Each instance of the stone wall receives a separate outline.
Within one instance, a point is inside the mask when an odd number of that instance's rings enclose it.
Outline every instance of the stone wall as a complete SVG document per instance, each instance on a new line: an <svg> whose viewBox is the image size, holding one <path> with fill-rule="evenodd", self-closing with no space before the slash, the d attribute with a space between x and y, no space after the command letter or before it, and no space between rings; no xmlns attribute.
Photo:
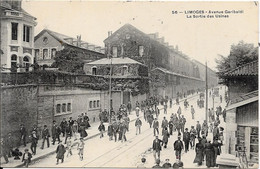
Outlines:
<svg viewBox="0 0 260 169"><path fill-rule="evenodd" d="M12 133L14 138L14 142L18 145L19 145L20 133L20 124L24 124L26 129L27 129L27 140L33 125L37 123L37 86L33 85L24 85L22 86L12 86L2 87L1 94L1 136L3 137L7 135L10 131Z"/></svg>

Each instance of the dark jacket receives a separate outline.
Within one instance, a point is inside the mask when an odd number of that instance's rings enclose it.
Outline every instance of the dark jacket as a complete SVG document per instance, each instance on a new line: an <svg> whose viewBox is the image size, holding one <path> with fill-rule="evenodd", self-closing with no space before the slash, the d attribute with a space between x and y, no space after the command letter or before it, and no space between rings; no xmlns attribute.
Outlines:
<svg viewBox="0 0 260 169"><path fill-rule="evenodd" d="M152 146L153 150L157 151L161 151L161 147L163 142L162 140L158 139L158 141L156 141L156 138L153 142L153 145Z"/></svg>
<svg viewBox="0 0 260 169"><path fill-rule="evenodd" d="M183 148L183 142L180 140L176 140L174 143L174 150L176 150L181 151Z"/></svg>
<svg viewBox="0 0 260 169"><path fill-rule="evenodd" d="M135 126L142 126L142 121L139 119L138 118L135 122Z"/></svg>
<svg viewBox="0 0 260 169"><path fill-rule="evenodd" d="M56 158L61 159L65 158L64 157L64 153L65 155L66 150L64 146L65 145L60 144L62 145L58 145L56 151L57 155Z"/></svg>
<svg viewBox="0 0 260 169"><path fill-rule="evenodd" d="M188 132L184 132L183 135L183 141L185 142L189 142L190 140L190 133Z"/></svg>
<svg viewBox="0 0 260 169"><path fill-rule="evenodd" d="M29 164L31 161L32 155L29 151L28 153L28 158ZM22 163L25 159L24 160L25 157L25 153L24 152L22 159Z"/></svg>
<svg viewBox="0 0 260 169"><path fill-rule="evenodd" d="M199 131L201 130L201 125L200 124L196 124L196 130Z"/></svg>
<svg viewBox="0 0 260 169"><path fill-rule="evenodd" d="M50 137L50 134L48 129L46 128L47 129L43 129L42 134L42 138L46 138Z"/></svg>
<svg viewBox="0 0 260 169"><path fill-rule="evenodd" d="M99 131L105 131L105 127L103 123L102 125L100 124L98 128Z"/></svg>
<svg viewBox="0 0 260 169"><path fill-rule="evenodd" d="M26 131L25 127L22 127L20 130L21 136L25 136L24 137L26 136Z"/></svg>
<svg viewBox="0 0 260 169"><path fill-rule="evenodd" d="M159 122L158 121L154 121L153 124L153 128L159 128Z"/></svg>

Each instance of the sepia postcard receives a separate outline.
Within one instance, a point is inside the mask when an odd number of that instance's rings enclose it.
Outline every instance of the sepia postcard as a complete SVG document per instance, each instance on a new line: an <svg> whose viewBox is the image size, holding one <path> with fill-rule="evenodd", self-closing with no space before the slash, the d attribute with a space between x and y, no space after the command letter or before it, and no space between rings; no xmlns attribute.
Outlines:
<svg viewBox="0 0 260 169"><path fill-rule="evenodd" d="M1 39L0 43L1 67L1 132L1 155L0 166L4 168L18 168L22 167L39 168L162 168L259 168L258 67L259 43L259 1L253 1L135 1L95 1L73 0L49 1L27 0L0 0Z"/></svg>

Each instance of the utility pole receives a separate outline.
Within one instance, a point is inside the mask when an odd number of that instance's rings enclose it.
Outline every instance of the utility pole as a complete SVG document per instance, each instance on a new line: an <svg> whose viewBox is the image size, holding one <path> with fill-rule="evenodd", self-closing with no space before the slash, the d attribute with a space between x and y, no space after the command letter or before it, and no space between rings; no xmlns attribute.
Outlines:
<svg viewBox="0 0 260 169"><path fill-rule="evenodd" d="M205 115L206 117L205 118L208 123L208 79L207 75L208 77L207 72L207 68L208 70L207 65L207 60L205 66L206 64L206 79L205 77L206 85L206 106L205 110L206 108Z"/></svg>

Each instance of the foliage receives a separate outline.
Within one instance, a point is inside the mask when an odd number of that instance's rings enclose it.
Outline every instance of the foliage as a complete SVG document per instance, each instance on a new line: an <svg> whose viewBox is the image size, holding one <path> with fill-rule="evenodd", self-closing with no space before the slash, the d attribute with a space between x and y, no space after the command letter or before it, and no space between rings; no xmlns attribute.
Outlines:
<svg viewBox="0 0 260 169"><path fill-rule="evenodd" d="M230 53L227 57L220 55L219 54L220 58L215 60L217 64L217 68L219 71L220 72L228 71L231 67L229 66L233 58L235 62L237 67L242 65L253 61L258 59L258 49L256 46L255 48L253 44L243 43L245 42L241 41L236 45L232 45L231 48Z"/></svg>
<svg viewBox="0 0 260 169"><path fill-rule="evenodd" d="M60 71L63 71L75 73L82 74L84 73L83 68L84 64L82 55L80 55L80 53L74 49L72 48L66 48L62 50L57 52L56 55L55 59L54 57L55 62L52 65L52 67L56 67L59 68Z"/></svg>

